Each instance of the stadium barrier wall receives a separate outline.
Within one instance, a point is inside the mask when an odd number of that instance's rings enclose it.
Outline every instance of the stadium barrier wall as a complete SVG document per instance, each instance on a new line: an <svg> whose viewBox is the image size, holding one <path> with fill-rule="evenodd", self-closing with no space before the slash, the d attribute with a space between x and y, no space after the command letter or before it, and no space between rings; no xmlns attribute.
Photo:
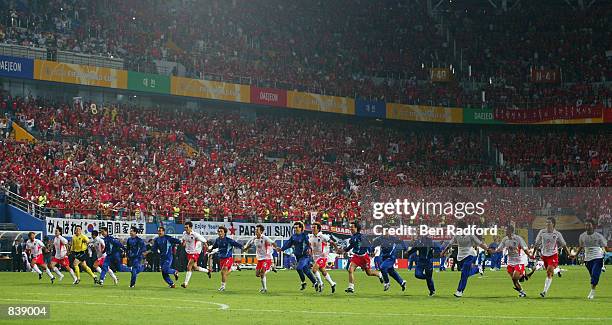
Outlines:
<svg viewBox="0 0 612 325"><path fill-rule="evenodd" d="M36 231L44 231L45 227L45 221L34 217L30 214L13 206L8 205L6 210L8 222L16 224L19 230Z"/></svg>

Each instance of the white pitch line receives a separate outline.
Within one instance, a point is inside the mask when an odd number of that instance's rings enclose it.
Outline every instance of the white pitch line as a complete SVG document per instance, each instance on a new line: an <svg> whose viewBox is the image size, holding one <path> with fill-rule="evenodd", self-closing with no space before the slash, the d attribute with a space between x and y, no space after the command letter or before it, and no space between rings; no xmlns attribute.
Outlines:
<svg viewBox="0 0 612 325"><path fill-rule="evenodd" d="M18 302L27 301L52 304L55 303L63 304L82 305L91 305L114 306L137 307L158 308L160 304L134 304L112 303L94 302L90 302L84 301L76 303L73 301L49 300L31 299L2 298L0 298L0 301L14 301ZM209 310L225 310L229 309L229 306L225 304L220 304L211 302L201 301L197 302L202 303L213 304L219 306L219 308L203 308L200 306L183 306L167 305L164 307L179 309L186 309ZM170 299L164 299L167 300L172 300Z"/></svg>
<svg viewBox="0 0 612 325"><path fill-rule="evenodd" d="M336 311L316 311L294 310L262 309L238 308L231 308L230 311L259 312L268 312L291 313L320 314L355 316L363 316L380 317L382 318L404 316L409 317L413 316L420 317L438 317L461 318L497 319L529 319L548 320L552 319L557 320L579 320L602 321L612 320L612 317L560 317L538 316L500 316L494 315L490 316L480 315L441 314L433 314L429 313L425 314L413 313L389 313L379 314L354 312Z"/></svg>
<svg viewBox="0 0 612 325"><path fill-rule="evenodd" d="M138 299L155 300L161 300L177 302L202 303L215 305L219 306L219 310L225 310L231 308L226 304L204 301L198 300L176 299L165 298L153 297L145 297L137 296L132 298ZM117 298L124 299L131 296L104 295L99 297L108 298ZM57 293L52 294L58 296L74 296L73 294ZM35 293L24 293L26 294L35 295L40 295Z"/></svg>

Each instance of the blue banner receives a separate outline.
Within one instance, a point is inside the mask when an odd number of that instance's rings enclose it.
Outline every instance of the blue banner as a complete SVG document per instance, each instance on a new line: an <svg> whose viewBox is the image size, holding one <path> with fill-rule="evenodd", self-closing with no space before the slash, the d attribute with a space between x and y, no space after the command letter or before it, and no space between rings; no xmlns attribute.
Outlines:
<svg viewBox="0 0 612 325"><path fill-rule="evenodd" d="M385 102L381 101L374 101L358 99L355 102L356 107L355 111L357 116L381 118L385 118L386 114L386 106Z"/></svg>
<svg viewBox="0 0 612 325"><path fill-rule="evenodd" d="M34 62L32 59L12 57L8 56L0 56L0 76L20 78L33 79Z"/></svg>

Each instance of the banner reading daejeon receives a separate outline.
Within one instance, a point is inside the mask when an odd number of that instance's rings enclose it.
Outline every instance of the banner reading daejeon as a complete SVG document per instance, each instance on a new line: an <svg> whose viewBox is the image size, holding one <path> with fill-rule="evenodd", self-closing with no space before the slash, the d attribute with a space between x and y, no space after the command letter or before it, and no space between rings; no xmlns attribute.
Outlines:
<svg viewBox="0 0 612 325"><path fill-rule="evenodd" d="M166 94L170 94L170 77L163 75L151 74L128 71L128 89L131 90L147 92L152 92Z"/></svg>
<svg viewBox="0 0 612 325"><path fill-rule="evenodd" d="M46 234L51 235L53 234L56 227L61 227L63 235L69 237L73 236L77 225L81 225L84 234L89 236L93 230L99 230L100 227L107 227L110 235L129 235L130 227L134 226L139 229L139 233L145 233L145 229L146 224L144 220L134 221L123 221L105 220L83 219L61 218L54 218L46 217Z"/></svg>
<svg viewBox="0 0 612 325"><path fill-rule="evenodd" d="M34 63L32 59L12 57L8 56L4 56L0 55L0 76L21 78L32 79L33 77Z"/></svg>
<svg viewBox="0 0 612 325"><path fill-rule="evenodd" d="M56 62L40 60L35 60L34 65L34 79L48 81L103 87L123 89L127 89L127 71L108 68Z"/></svg>
<svg viewBox="0 0 612 325"><path fill-rule="evenodd" d="M194 97L212 99L229 101L246 103L250 103L250 87L245 85L227 83L223 82L177 77L172 76L171 79L171 95Z"/></svg>
<svg viewBox="0 0 612 325"><path fill-rule="evenodd" d="M386 119L390 119L425 122L454 123L463 123L463 110L460 108L442 107L434 106L408 105L393 103L387 103Z"/></svg>
<svg viewBox="0 0 612 325"><path fill-rule="evenodd" d="M228 236L255 236L255 231L256 223L230 222L193 221L194 230L204 236L216 236L218 227L221 226L225 226L228 230ZM264 234L267 236L283 237L285 239L289 238L292 234L292 223L262 223L265 228Z"/></svg>
<svg viewBox="0 0 612 325"><path fill-rule="evenodd" d="M477 109L463 108L463 122L467 124L503 124L503 121L496 120L494 114L493 110L487 109Z"/></svg>
<svg viewBox="0 0 612 325"><path fill-rule="evenodd" d="M292 91L287 91L287 107L308 110L342 114L351 115L355 115L355 100L351 98L332 96Z"/></svg>

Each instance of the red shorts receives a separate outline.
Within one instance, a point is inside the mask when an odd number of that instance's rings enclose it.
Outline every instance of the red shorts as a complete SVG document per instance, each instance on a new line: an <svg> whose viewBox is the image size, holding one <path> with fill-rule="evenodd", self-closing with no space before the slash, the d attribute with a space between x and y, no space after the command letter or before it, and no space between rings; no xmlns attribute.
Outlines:
<svg viewBox="0 0 612 325"><path fill-rule="evenodd" d="M58 259L54 257L52 259L52 263L58 264L66 268L68 268L70 267L70 263L68 258L66 255L64 258L60 259Z"/></svg>
<svg viewBox="0 0 612 325"><path fill-rule="evenodd" d="M45 263L44 264L43 254L39 254L39 255L33 258L31 263L34 264L40 265L44 265Z"/></svg>
<svg viewBox="0 0 612 325"><path fill-rule="evenodd" d="M514 272L518 272L519 274L523 274L525 271L525 265L521 264L517 265L508 265L507 268L507 272L512 275Z"/></svg>
<svg viewBox="0 0 612 325"><path fill-rule="evenodd" d="M262 270L266 272L270 269L272 264L272 260L268 259L264 259L266 260L258 260L256 268L256 270Z"/></svg>
<svg viewBox="0 0 612 325"><path fill-rule="evenodd" d="M317 264L319 268L325 268L327 264L327 258L319 258L316 260L316 264Z"/></svg>
<svg viewBox="0 0 612 325"><path fill-rule="evenodd" d="M220 267L221 269L224 268L228 269L230 272L234 262L233 256L228 258L221 258L220 261Z"/></svg>
<svg viewBox="0 0 612 325"><path fill-rule="evenodd" d="M553 254L555 255L547 256L541 256L541 258L544 263L545 268L548 268L548 266L551 266L555 268L558 266L558 254Z"/></svg>
<svg viewBox="0 0 612 325"><path fill-rule="evenodd" d="M368 254L362 255L364 256L353 255L350 261L350 263L352 263L360 267L365 270L368 269L370 269L370 258Z"/></svg>
<svg viewBox="0 0 612 325"><path fill-rule="evenodd" d="M187 254L188 261L191 260L193 260L197 262L199 258L200 253L195 253L197 254Z"/></svg>
<svg viewBox="0 0 612 325"><path fill-rule="evenodd" d="M105 257L101 257L96 260L96 261L98 265L99 267L100 265L100 267L104 265Z"/></svg>

